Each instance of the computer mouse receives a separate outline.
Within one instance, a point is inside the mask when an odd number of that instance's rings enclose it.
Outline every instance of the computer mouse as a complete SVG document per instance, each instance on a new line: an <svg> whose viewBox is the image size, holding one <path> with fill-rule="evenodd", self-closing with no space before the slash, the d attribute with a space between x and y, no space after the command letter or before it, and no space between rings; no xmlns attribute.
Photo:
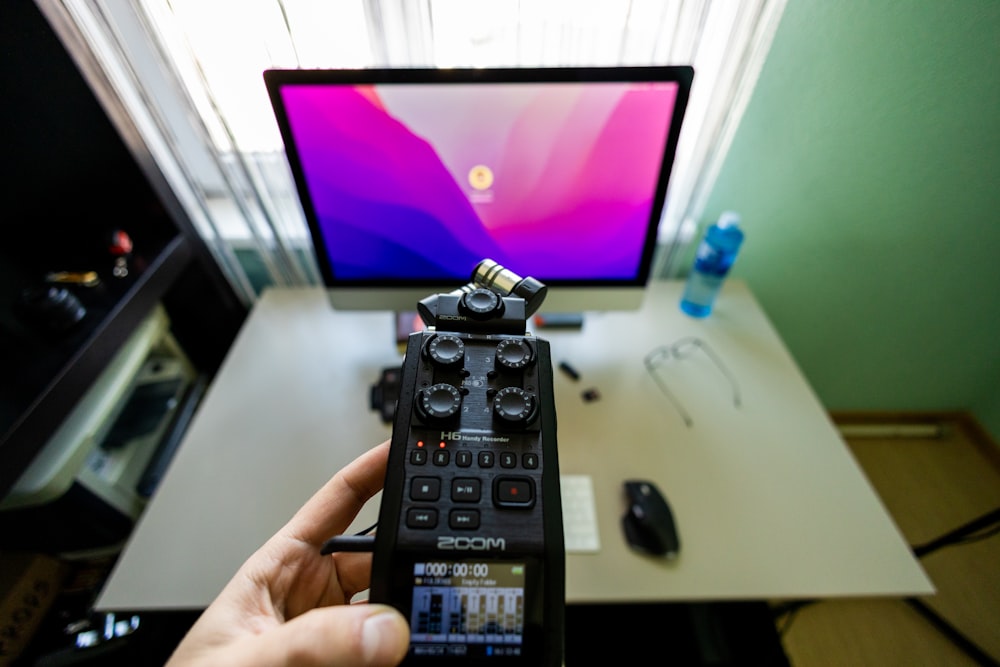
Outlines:
<svg viewBox="0 0 1000 667"><path fill-rule="evenodd" d="M621 520L626 539L630 546L642 552L671 559L679 555L680 543L672 512L665 498L656 485L649 481L639 480L626 480L624 486L628 508Z"/></svg>

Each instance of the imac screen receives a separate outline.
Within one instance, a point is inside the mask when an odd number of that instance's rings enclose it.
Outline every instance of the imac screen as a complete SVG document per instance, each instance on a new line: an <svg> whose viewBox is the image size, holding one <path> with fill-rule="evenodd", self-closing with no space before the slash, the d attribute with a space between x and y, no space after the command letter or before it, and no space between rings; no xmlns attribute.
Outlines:
<svg viewBox="0 0 1000 667"><path fill-rule="evenodd" d="M677 138L690 83L690 68L624 68L587 70L421 70L269 71L265 76L327 284L390 286L397 284L453 285L467 280L472 267L485 257L551 285L644 285L647 280Z"/></svg>

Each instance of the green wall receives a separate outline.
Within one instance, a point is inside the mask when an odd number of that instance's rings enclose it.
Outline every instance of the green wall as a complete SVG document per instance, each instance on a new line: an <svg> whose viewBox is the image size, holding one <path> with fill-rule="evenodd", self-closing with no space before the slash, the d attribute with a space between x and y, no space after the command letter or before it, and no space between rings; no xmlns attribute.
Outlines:
<svg viewBox="0 0 1000 667"><path fill-rule="evenodd" d="M749 283L828 410L902 410L970 409L1000 442L1000 2L989 0L938 2L789 0L767 61L709 201L703 223L729 208L742 213L748 238L732 273Z"/></svg>

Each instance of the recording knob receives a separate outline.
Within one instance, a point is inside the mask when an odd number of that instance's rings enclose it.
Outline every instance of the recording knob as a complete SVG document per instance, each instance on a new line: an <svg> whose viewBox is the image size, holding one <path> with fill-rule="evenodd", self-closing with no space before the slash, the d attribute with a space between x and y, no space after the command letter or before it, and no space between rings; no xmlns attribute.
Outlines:
<svg viewBox="0 0 1000 667"><path fill-rule="evenodd" d="M503 310L503 302L500 296L489 289L477 288L462 295L459 305L462 312L472 319L483 320L502 314Z"/></svg>
<svg viewBox="0 0 1000 667"><path fill-rule="evenodd" d="M535 404L534 397L519 387L506 387L496 393L493 400L493 411L497 418L510 425L523 425L529 423L535 415Z"/></svg>
<svg viewBox="0 0 1000 667"><path fill-rule="evenodd" d="M423 419L434 422L443 422L455 416L460 409L462 400L460 391L452 385L445 383L438 383L420 391L417 395L416 406L418 412Z"/></svg>
<svg viewBox="0 0 1000 667"><path fill-rule="evenodd" d="M530 345L522 339L511 338L501 341L498 345L496 351L496 364L504 369L513 370L520 370L530 365L534 359L533 351Z"/></svg>
<svg viewBox="0 0 1000 667"><path fill-rule="evenodd" d="M459 337L452 335L437 335L429 343L427 349L427 353L430 359L437 365L441 367L450 367L462 365L464 361L464 343Z"/></svg>

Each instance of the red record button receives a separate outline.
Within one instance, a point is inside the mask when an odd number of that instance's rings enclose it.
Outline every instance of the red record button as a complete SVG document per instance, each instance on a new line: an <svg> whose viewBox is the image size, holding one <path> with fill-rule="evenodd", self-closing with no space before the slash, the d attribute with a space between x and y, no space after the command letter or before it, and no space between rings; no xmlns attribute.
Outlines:
<svg viewBox="0 0 1000 667"><path fill-rule="evenodd" d="M508 508L531 508L534 503L534 484L530 478L516 477L500 477L494 481L494 501L497 506Z"/></svg>

